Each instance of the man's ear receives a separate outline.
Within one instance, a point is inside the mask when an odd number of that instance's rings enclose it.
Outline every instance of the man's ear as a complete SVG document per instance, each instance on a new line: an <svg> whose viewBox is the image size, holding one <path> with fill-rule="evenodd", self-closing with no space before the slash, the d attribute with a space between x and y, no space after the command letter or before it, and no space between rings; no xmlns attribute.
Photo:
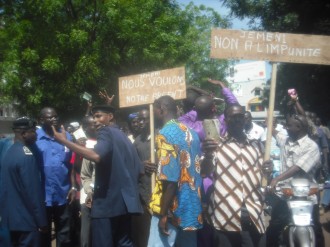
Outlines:
<svg viewBox="0 0 330 247"><path fill-rule="evenodd" d="M215 104L213 104L211 109L212 113L215 113L217 110Z"/></svg>
<svg viewBox="0 0 330 247"><path fill-rule="evenodd" d="M110 118L109 122L111 122L114 118L114 117L113 113L108 113L109 115L109 120Z"/></svg>
<svg viewBox="0 0 330 247"><path fill-rule="evenodd" d="M164 111L164 109L162 105L160 105L159 110L159 111L161 115Z"/></svg>
<svg viewBox="0 0 330 247"><path fill-rule="evenodd" d="M22 139L25 140L26 138L26 130L21 130L20 133Z"/></svg>

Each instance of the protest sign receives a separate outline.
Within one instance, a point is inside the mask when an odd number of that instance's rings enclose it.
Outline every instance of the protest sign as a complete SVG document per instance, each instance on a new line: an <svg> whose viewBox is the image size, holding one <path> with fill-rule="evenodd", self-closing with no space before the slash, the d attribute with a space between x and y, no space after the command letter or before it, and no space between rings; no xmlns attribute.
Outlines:
<svg viewBox="0 0 330 247"><path fill-rule="evenodd" d="M237 59L260 60L276 62L302 63L315 64L330 64L330 51L329 47L330 41L330 36L278 33L266 32L220 29L213 29L211 36L211 58L228 58Z"/></svg>
<svg viewBox="0 0 330 247"><path fill-rule="evenodd" d="M330 65L330 51L329 47L330 41L330 36L295 34L252 31L237 30L217 29L213 29L211 35L211 50L210 57L213 58L228 59L226 58L237 59L260 60L273 62L272 67L272 74L267 122L267 138L265 148L264 160L270 159L270 150L272 133L271 131L273 123L273 116L275 97L276 84L277 66L276 62L319 64ZM267 182L265 177L262 182L264 186Z"/></svg>
<svg viewBox="0 0 330 247"><path fill-rule="evenodd" d="M175 68L164 70L145 73L136 75L121 77L119 79L119 103L120 107L126 107L139 105L150 104L154 102L154 100L164 95L168 95L176 99L182 99L186 97L186 92L185 71L184 67Z"/></svg>

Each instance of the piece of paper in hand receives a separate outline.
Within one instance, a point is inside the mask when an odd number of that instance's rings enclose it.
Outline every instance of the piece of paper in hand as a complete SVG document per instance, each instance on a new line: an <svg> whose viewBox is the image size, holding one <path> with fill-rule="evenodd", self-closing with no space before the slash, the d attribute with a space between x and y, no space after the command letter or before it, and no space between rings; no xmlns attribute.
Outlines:
<svg viewBox="0 0 330 247"><path fill-rule="evenodd" d="M84 93L82 96L82 98L86 100L86 101L90 101L92 98L92 97L89 93L85 92Z"/></svg>
<svg viewBox="0 0 330 247"><path fill-rule="evenodd" d="M85 134L85 133L82 128L77 129L74 133L73 131L73 134L76 140L80 139L81 138L87 138Z"/></svg>

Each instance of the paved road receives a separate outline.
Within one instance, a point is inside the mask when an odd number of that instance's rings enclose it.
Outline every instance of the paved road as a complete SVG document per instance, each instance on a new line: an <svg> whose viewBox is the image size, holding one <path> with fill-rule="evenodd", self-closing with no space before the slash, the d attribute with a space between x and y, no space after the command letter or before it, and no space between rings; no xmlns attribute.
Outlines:
<svg viewBox="0 0 330 247"><path fill-rule="evenodd" d="M329 210L325 212L324 211L322 208L320 211L320 220L323 226L323 230L325 241L325 247L330 247L330 210ZM54 239L52 242L52 247L56 247L56 242Z"/></svg>
<svg viewBox="0 0 330 247"><path fill-rule="evenodd" d="M325 247L330 247L330 210L327 210L325 213L324 210L320 210L320 221L322 224L323 228L323 232L325 240Z"/></svg>

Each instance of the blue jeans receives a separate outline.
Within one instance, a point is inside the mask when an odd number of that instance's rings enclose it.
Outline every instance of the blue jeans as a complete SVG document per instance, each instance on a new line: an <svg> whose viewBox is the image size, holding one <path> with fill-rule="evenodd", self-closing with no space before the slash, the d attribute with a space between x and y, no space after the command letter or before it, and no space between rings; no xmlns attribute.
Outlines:
<svg viewBox="0 0 330 247"><path fill-rule="evenodd" d="M169 234L171 234L169 236L163 235L163 234L159 232L158 224L160 217L155 215L153 215L151 219L150 231L148 243L148 247L173 247L175 243L177 233L178 229L170 223L167 224Z"/></svg>

